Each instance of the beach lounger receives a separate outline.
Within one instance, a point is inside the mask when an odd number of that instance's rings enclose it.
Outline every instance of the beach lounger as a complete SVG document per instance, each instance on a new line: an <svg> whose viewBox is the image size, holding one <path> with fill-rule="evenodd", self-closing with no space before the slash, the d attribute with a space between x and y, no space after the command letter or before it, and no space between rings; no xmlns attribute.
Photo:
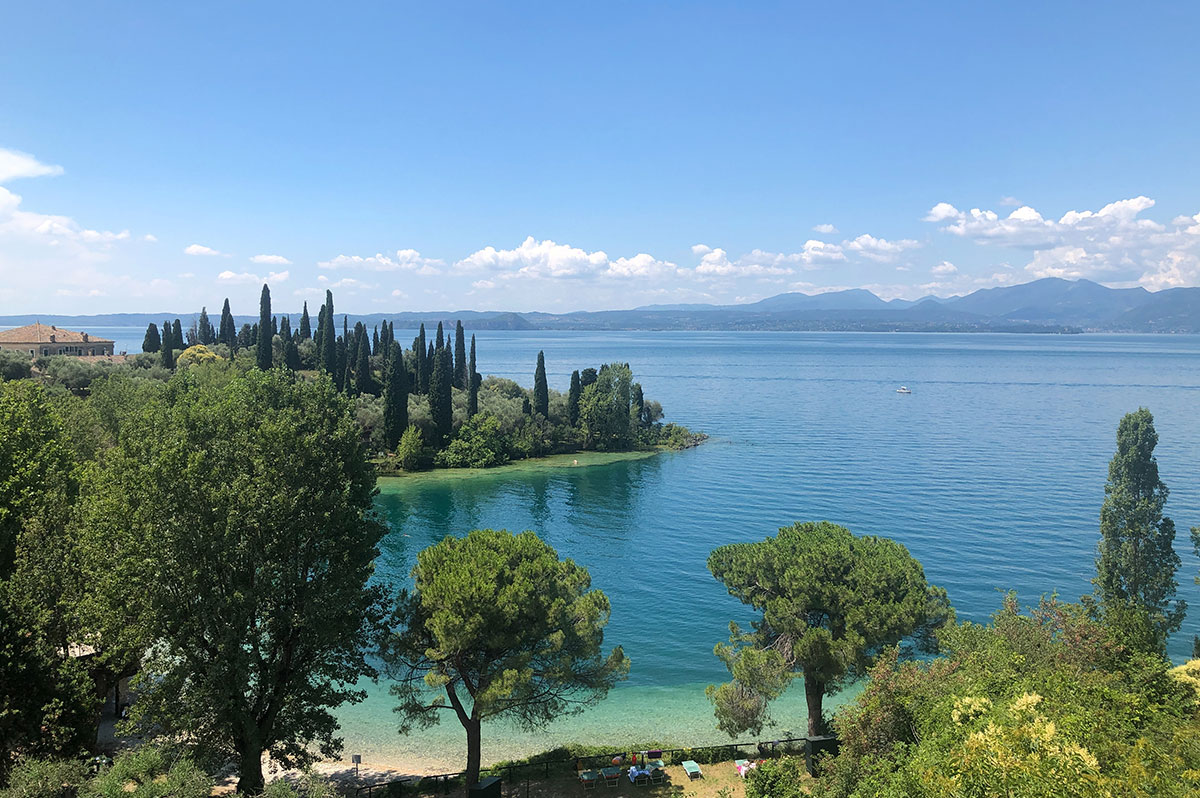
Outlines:
<svg viewBox="0 0 1200 798"><path fill-rule="evenodd" d="M690 779L704 776L703 775L699 764L692 760L688 760L681 763L681 765Z"/></svg>
<svg viewBox="0 0 1200 798"><path fill-rule="evenodd" d="M579 779L585 790L591 789L595 789L596 786L600 779L600 775L597 771L591 770L579 772Z"/></svg>
<svg viewBox="0 0 1200 798"><path fill-rule="evenodd" d="M600 770L607 787L617 787L623 770L619 767L607 767Z"/></svg>

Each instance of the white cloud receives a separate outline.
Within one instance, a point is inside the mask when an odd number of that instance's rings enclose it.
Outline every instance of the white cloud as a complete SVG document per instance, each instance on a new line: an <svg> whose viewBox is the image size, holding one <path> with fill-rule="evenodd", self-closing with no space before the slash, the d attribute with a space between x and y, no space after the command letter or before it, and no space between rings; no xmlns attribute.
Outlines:
<svg viewBox="0 0 1200 798"><path fill-rule="evenodd" d="M158 241L157 237L152 234L145 234L142 238L143 242L154 243Z"/></svg>
<svg viewBox="0 0 1200 798"><path fill-rule="evenodd" d="M1024 204L1016 198L1010 195L1002 197L999 201L999 204L1003 206L1020 206Z"/></svg>
<svg viewBox="0 0 1200 798"><path fill-rule="evenodd" d="M217 281L233 284L246 284L277 283L289 280L290 272L286 270L281 272L271 272L264 277L251 273L246 272L236 273L231 270L224 270L217 275Z"/></svg>
<svg viewBox="0 0 1200 798"><path fill-rule="evenodd" d="M42 164L33 156L19 151L0 148L0 183L5 183L14 179L44 176L55 176L63 174L62 166Z"/></svg>
<svg viewBox="0 0 1200 798"><path fill-rule="evenodd" d="M949 275L958 273L958 268L953 264L948 261L943 261L932 268L930 273L940 276Z"/></svg>
<svg viewBox="0 0 1200 798"><path fill-rule="evenodd" d="M823 234L835 234L839 232L833 224L825 223L816 225L811 229L815 232Z"/></svg>
<svg viewBox="0 0 1200 798"><path fill-rule="evenodd" d="M539 280L568 280L590 278L626 279L631 278L645 279L662 278L677 274L679 270L674 263L658 259L646 253L612 259L603 251L588 252L582 249L548 240L539 241L530 236L514 249L499 249L489 246L472 253L455 264L456 269L468 272L492 272L498 280L506 281L532 279Z"/></svg>
<svg viewBox="0 0 1200 798"><path fill-rule="evenodd" d="M818 269L827 264L847 261L841 246L810 238L799 252L779 253L755 249L735 259L731 259L725 249L696 244L691 248L693 253L703 256L693 272L703 277L771 277L791 274L798 270L809 270Z"/></svg>
<svg viewBox="0 0 1200 798"><path fill-rule="evenodd" d="M257 264L278 265L290 265L292 262L284 256L269 254L261 254L250 257L250 261Z"/></svg>
<svg viewBox="0 0 1200 798"><path fill-rule="evenodd" d="M885 262L893 260L904 252L921 246L919 242L911 239L890 240L874 237L868 234L863 234L850 241L844 242L844 248L869 259L879 262Z"/></svg>
<svg viewBox="0 0 1200 798"><path fill-rule="evenodd" d="M1032 278L1099 279L1112 284L1140 284L1152 288L1194 284L1200 276L1200 215L1175 217L1172 228L1141 216L1155 206L1155 201L1144 195L1109 203L1097 210L1069 210L1056 220L1025 204L1005 216L977 208L964 212L947 203L937 203L924 219L941 225L940 230L982 245L1033 250L1023 270Z"/></svg>
<svg viewBox="0 0 1200 798"><path fill-rule="evenodd" d="M443 260L424 257L415 249L401 249L396 252L394 257L378 253L373 256L366 257L354 255L339 255L329 260L318 262L318 267L325 269L361 269L369 271L407 271L422 275L434 275L440 273L445 264Z"/></svg>
<svg viewBox="0 0 1200 798"><path fill-rule="evenodd" d="M223 253L215 249L199 244L194 243L184 248L184 253L190 256L217 256L226 257L225 253Z"/></svg>

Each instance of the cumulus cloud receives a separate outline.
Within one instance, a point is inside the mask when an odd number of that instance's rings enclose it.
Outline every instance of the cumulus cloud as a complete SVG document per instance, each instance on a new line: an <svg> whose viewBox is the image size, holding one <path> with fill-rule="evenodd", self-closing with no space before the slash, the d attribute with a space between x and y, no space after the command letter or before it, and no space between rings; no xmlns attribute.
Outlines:
<svg viewBox="0 0 1200 798"><path fill-rule="evenodd" d="M157 237L152 234L145 234L142 238L143 242L154 243L158 241Z"/></svg>
<svg viewBox="0 0 1200 798"><path fill-rule="evenodd" d="M847 261L841 246L813 239L806 241L801 250L793 253L779 253L755 249L735 259L731 259L725 249L710 247L702 243L692 246L692 252L701 256L700 262L694 270L695 274L706 276L779 276L791 274L798 270L814 270L828 264Z"/></svg>
<svg viewBox="0 0 1200 798"><path fill-rule="evenodd" d="M401 249L396 251L394 257L379 253L366 257L355 255L339 255L329 260L318 262L318 267L325 269L358 269L383 272L392 271L402 271L411 272L421 275L435 275L440 273L445 264L443 260L424 257L415 249Z"/></svg>
<svg viewBox="0 0 1200 798"><path fill-rule="evenodd" d="M940 276L955 274L958 272L958 268L953 264L948 261L943 261L932 268L931 273L935 275Z"/></svg>
<svg viewBox="0 0 1200 798"><path fill-rule="evenodd" d="M276 265L290 265L292 262L284 256L272 254L261 254L250 257L250 261L257 264Z"/></svg>
<svg viewBox="0 0 1200 798"><path fill-rule="evenodd" d="M23 152L8 149L0 148L0 183L5 183L13 179L60 175L64 172L62 166L43 164L33 156Z"/></svg>
<svg viewBox="0 0 1200 798"><path fill-rule="evenodd" d="M276 283L283 282L289 279L290 271L271 272L264 277L252 273L244 272L236 273L231 270L224 270L217 275L217 280L224 283L235 284L247 284Z"/></svg>
<svg viewBox="0 0 1200 798"><path fill-rule="evenodd" d="M1031 206L1023 205L1006 215L976 208L963 212L947 202L937 203L924 218L939 225L943 232L987 246L1013 247L1032 251L1024 269L1029 277L1090 278L1116 283L1141 284L1152 289L1193 284L1200 278L1200 215L1175 217L1171 227L1142 216L1156 205L1154 200L1144 195L1109 203L1097 210L1069 210L1056 219L1047 217Z"/></svg>
<svg viewBox="0 0 1200 798"><path fill-rule="evenodd" d="M825 223L816 225L811 229L815 232L823 234L835 234L839 232L833 224Z"/></svg>
<svg viewBox="0 0 1200 798"><path fill-rule="evenodd" d="M217 256L226 257L225 253L201 244L194 243L184 248L184 253L190 256Z"/></svg>
<svg viewBox="0 0 1200 798"><path fill-rule="evenodd" d="M507 281L525 279L581 279L590 277L620 279L665 277L676 273L678 269L674 263L658 259L646 253L612 259L603 251L591 252L547 239L539 241L530 235L518 247L511 249L499 249L489 246L472 253L455 264L456 269L468 272L489 272L495 274L495 279Z"/></svg>
<svg viewBox="0 0 1200 798"><path fill-rule="evenodd" d="M919 242L911 239L889 240L875 237L868 234L864 234L844 243L844 248L867 258L879 262L892 261L905 251L915 249L921 246Z"/></svg>

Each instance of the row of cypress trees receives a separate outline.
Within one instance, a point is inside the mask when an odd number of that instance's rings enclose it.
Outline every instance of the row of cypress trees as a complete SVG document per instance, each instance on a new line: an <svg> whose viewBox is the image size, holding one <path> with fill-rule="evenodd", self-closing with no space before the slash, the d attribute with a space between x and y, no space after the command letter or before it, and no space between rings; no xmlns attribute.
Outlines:
<svg viewBox="0 0 1200 798"><path fill-rule="evenodd" d="M233 352L255 345L256 365L264 371L278 364L296 372L303 367L299 347L306 340L313 340L311 366L329 375L339 390L352 394L384 395L385 438L389 449L394 448L408 423L407 399L409 395L427 396L436 432L435 446L442 446L450 437L453 417L452 388L468 391L468 416L478 413L478 392L482 380L476 369L476 339L471 335L469 353L462 321L456 322L452 343L440 321L433 341L428 341L425 326L421 323L409 356L395 338L394 322L384 322L370 331L359 321L352 330L344 314L339 332L331 290L319 310L315 330L305 301L298 326L293 332L289 316L276 317L272 313L269 285L264 284L261 294L258 322L237 328L226 297L218 326L214 327L203 307L185 342L180 320L164 324L161 336L156 325L149 325L143 344L143 352L160 352L165 367L174 368L175 352L191 344L224 344ZM282 339L282 363L275 364L274 338ZM548 407L548 400L538 403L544 414ZM383 377L378 380L372 357ZM541 368L544 395L544 363Z"/></svg>

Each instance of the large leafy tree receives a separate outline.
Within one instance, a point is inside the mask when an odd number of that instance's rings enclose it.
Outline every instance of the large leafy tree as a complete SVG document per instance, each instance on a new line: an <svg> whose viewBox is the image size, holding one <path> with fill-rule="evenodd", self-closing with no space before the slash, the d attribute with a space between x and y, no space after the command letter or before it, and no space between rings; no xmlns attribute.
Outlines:
<svg viewBox="0 0 1200 798"><path fill-rule="evenodd" d="M290 765L304 765L317 755L333 756L341 749L331 708L363 698L354 682L374 673L363 654L384 615L382 593L367 586L383 528L371 515L375 478L348 403L326 379L299 382L282 370L254 371L221 382L203 381L187 373L176 376L163 398L146 404L133 421L137 434L126 435L103 461L101 478L108 489L93 496L88 535L111 559L103 593L110 598L114 617L136 612L157 644L147 655L134 710L134 724L188 736L214 751L234 756L240 767L239 791L252 794L263 790L262 753Z"/></svg>
<svg viewBox="0 0 1200 798"><path fill-rule="evenodd" d="M827 522L807 522L781 528L777 536L756 542L730 544L713 550L707 563L710 570L732 595L761 614L748 632L731 622L729 644L717 644L715 652L731 671L732 681L706 690L714 704L719 728L732 736L748 731L756 734L770 722L768 704L783 693L794 678L803 676L808 712L808 732L811 737L823 733L822 698L838 690L848 677L860 675L880 648L945 622L951 613L945 591L927 583L921 565L901 544L886 538L854 535L847 528Z"/></svg>
<svg viewBox="0 0 1200 798"><path fill-rule="evenodd" d="M1173 601L1178 584L1176 574L1181 562L1173 548L1175 529L1173 521L1163 513L1169 491L1160 478L1154 452L1158 439L1151 413L1144 407L1121 418L1117 432L1117 450L1111 461L1100 516L1100 539L1095 584L1108 624L1130 643L1141 648L1164 651L1167 637L1180 627L1187 607L1182 600Z"/></svg>
<svg viewBox="0 0 1200 798"><path fill-rule="evenodd" d="M621 451L629 449L635 438L630 416L632 381L632 372L628 364L604 364L598 372L591 370L597 377L583 388L579 404L579 424L584 436L584 448L606 451Z"/></svg>
<svg viewBox="0 0 1200 798"><path fill-rule="evenodd" d="M478 781L482 721L504 718L532 731L563 715L576 713L600 700L628 672L629 664L620 646L603 654L603 630L609 618L609 601L602 591L591 589L588 571L559 555L531 531L515 535L506 531L476 530L463 539L448 537L419 553L413 572L414 588L400 592L396 612L397 630L383 650L389 673L398 680L391 690L398 699L402 733L437 723L443 710L452 712L467 732L467 783Z"/></svg>
<svg viewBox="0 0 1200 798"><path fill-rule="evenodd" d="M12 756L74 755L83 750L95 732L91 722L96 706L95 686L81 663L67 656L70 642L68 617L72 608L64 601L78 586L71 541L63 531L77 492L74 463L59 415L41 387L25 381L0 384L0 753L0 784L4 781Z"/></svg>

